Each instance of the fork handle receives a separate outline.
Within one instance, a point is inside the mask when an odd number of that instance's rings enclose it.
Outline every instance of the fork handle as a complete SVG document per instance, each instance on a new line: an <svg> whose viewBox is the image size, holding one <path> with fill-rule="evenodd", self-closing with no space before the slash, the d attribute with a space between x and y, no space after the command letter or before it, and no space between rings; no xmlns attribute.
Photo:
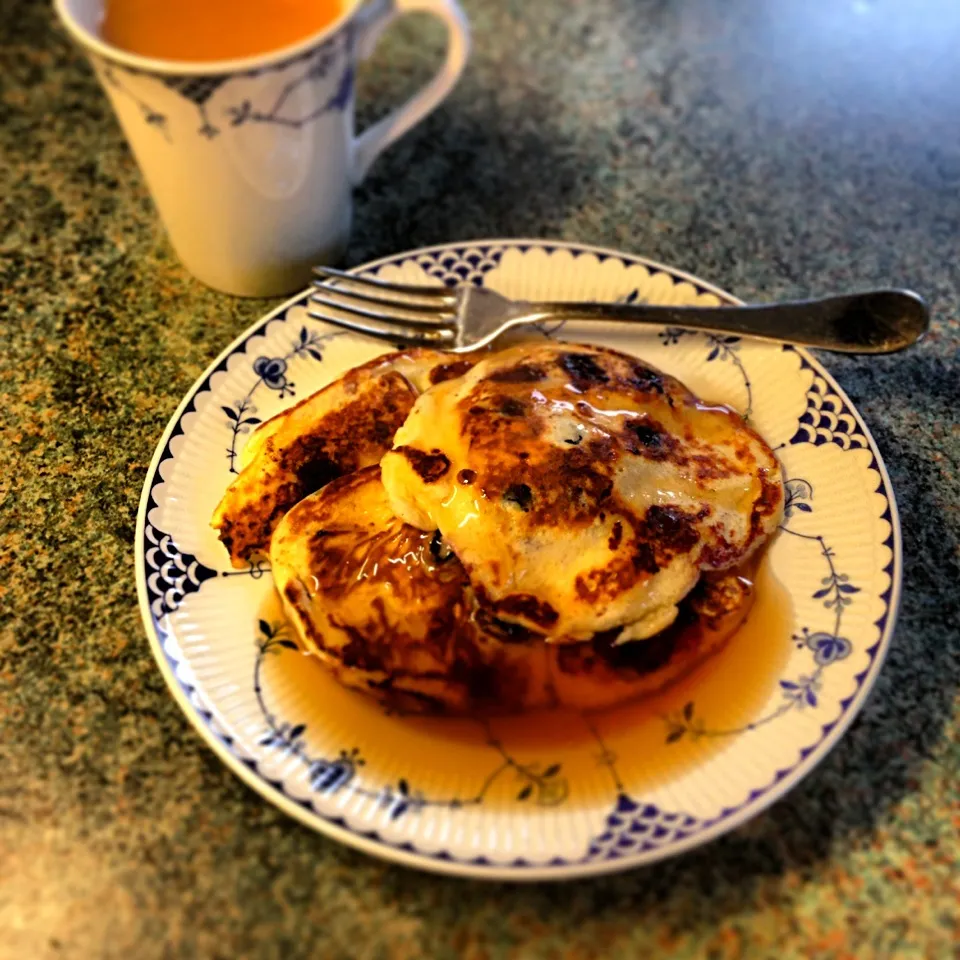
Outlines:
<svg viewBox="0 0 960 960"><path fill-rule="evenodd" d="M913 291L890 289L810 300L768 304L709 307L612 303L530 303L530 312L523 311L523 322L570 320L631 323L695 329L716 333L751 337L847 353L886 353L900 350L916 342L929 328L929 308L923 299Z"/></svg>

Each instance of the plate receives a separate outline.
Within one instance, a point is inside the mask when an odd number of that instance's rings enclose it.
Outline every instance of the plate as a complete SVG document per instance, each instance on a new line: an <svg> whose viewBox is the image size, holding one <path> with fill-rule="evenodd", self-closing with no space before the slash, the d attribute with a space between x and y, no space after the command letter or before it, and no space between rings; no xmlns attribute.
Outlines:
<svg viewBox="0 0 960 960"><path fill-rule="evenodd" d="M751 618L726 648L691 677L659 697L595 715L550 712L523 718L412 718L389 713L365 696L339 687L313 659L301 654L282 618L265 564L234 571L208 520L236 470L238 454L255 425L386 349L384 344L340 331L308 317L306 291L263 318L226 349L186 396L157 447L142 494L136 542L139 597L151 648L179 705L217 755L252 788L302 823L368 853L430 871L501 880L568 878L638 867L695 847L741 824L783 795L820 762L859 711L880 669L893 629L901 576L900 534L892 489L875 444L857 411L821 364L804 350L670 328L640 332L620 326L543 326L531 335L606 344L634 354L684 381L699 397L738 408L779 453L786 475L785 521L764 558ZM358 268L364 274L409 282L475 283L526 299L718 304L734 298L692 276L640 257L581 245L501 240L410 251Z"/></svg>

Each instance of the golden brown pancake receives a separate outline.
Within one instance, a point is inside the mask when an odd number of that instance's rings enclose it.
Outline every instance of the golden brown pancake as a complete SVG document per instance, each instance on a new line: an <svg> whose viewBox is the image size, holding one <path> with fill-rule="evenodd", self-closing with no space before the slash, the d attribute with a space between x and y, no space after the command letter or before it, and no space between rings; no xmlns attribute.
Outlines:
<svg viewBox="0 0 960 960"><path fill-rule="evenodd" d="M251 436L241 452L241 472L226 492L211 519L235 566L240 567L267 554L270 537L286 510L333 479L378 462L391 445L395 431L404 422L420 392L447 377L462 375L475 361L435 351L417 349L388 354L352 370L338 380L261 425Z"/></svg>
<svg viewBox="0 0 960 960"><path fill-rule="evenodd" d="M394 515L423 531L439 530L462 564L480 605L501 620L536 632L552 643L577 643L614 630L617 644L658 635L678 617L679 605L706 571L727 572L743 564L779 525L783 500L781 470L770 447L733 410L701 404L679 381L630 356L596 347L554 342L519 346L488 356L463 375L434 386L419 397L382 462L382 479Z"/></svg>
<svg viewBox="0 0 960 960"><path fill-rule="evenodd" d="M480 603L461 564L436 532L421 531L394 516L375 465L338 479L292 508L281 521L272 539L270 556L274 579L288 617L306 649L315 654L341 682L406 710L459 713L481 710L512 712L559 705L590 709L606 707L658 690L695 667L724 644L746 615L753 597L748 585L733 574L704 579L684 601L676 623L655 639L615 646L610 632L575 645L549 645L540 633L503 620Z"/></svg>

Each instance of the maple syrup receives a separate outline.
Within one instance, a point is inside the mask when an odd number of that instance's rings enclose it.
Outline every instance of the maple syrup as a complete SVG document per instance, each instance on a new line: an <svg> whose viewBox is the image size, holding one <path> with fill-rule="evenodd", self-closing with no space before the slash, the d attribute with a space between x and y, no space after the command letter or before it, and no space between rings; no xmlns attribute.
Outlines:
<svg viewBox="0 0 960 960"><path fill-rule="evenodd" d="M751 723L757 722L789 656L791 612L789 597L763 560L755 577L755 602L747 619L719 652L663 691L616 707L585 714L562 708L506 717L490 717L485 721L493 735L520 758L543 757L545 762L568 753L573 761L568 772L592 791L607 792L617 779L634 791L672 779L718 752ZM449 718L410 716L403 723L439 739L464 743L477 740L477 723ZM598 758L604 751L616 756L614 766L603 776L597 777ZM588 765L575 761L577 753L590 757Z"/></svg>
<svg viewBox="0 0 960 960"><path fill-rule="evenodd" d="M521 715L466 718L415 715L383 717L382 707L366 695L340 686L312 657L290 658L279 682L301 702L322 701L346 723L346 712L353 714L348 724L362 742L372 736L395 763L406 757L420 769L423 780L470 782L470 766L482 773L491 738L518 764L538 764L544 769L559 761L579 800L608 798L612 790L641 791L677 777L721 750L751 724L757 722L790 654L791 607L787 591L777 582L764 559L755 577L755 601L747 619L719 652L665 690L624 705L587 714L563 709L536 711ZM279 601L273 591L259 613L267 621L275 624L284 618ZM503 790L493 791L485 803L512 802L511 781L507 777Z"/></svg>

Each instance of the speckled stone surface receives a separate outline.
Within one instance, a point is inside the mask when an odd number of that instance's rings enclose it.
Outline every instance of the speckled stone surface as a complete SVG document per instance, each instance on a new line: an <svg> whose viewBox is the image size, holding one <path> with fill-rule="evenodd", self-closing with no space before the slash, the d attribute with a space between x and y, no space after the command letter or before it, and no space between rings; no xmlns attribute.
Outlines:
<svg viewBox="0 0 960 960"><path fill-rule="evenodd" d="M906 556L903 608L892 653L863 715L825 763L792 795L736 833L679 860L615 878L535 888L475 884L420 875L351 852L290 822L235 779L203 745L168 694L148 651L135 600L132 542L139 491L156 441L182 395L214 355L271 304L214 294L186 276L167 245L131 156L90 71L40 1L0 1L0 958L319 957L323 958L946 957L960 949L960 635L960 337L957 244L960 222L960 12L945 0L569 0L467 0L477 48L464 80L448 104L380 161L360 193L351 263L425 243L501 235L550 236L623 247L687 268L750 299L886 284L912 285L933 300L937 325L928 342L900 357L827 361L871 425L899 492ZM415 21L392 32L361 84L366 119L418 84L439 56L440 32Z"/></svg>

